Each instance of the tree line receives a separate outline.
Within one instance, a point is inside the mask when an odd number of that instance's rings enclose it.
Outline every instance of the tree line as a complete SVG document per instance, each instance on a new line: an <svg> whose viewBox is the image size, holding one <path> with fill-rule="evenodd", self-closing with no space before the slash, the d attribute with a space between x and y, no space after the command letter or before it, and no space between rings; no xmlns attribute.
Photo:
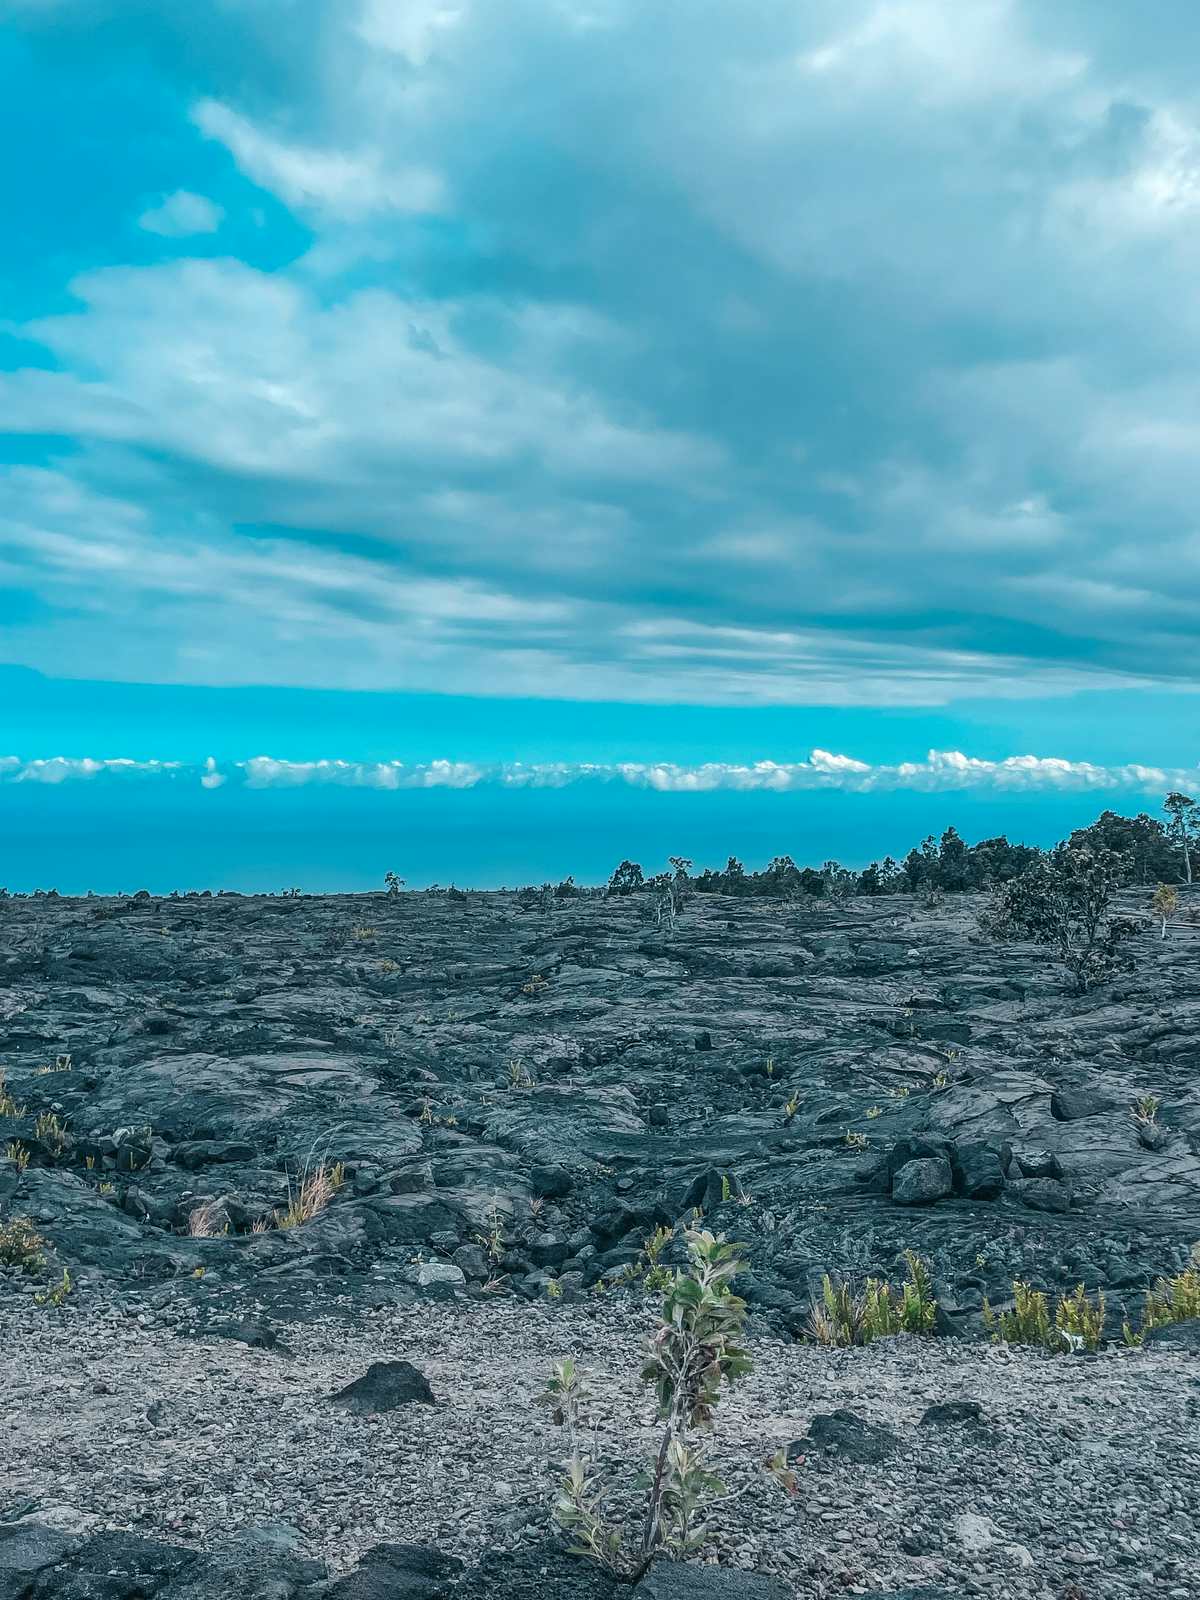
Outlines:
<svg viewBox="0 0 1200 1600"><path fill-rule="evenodd" d="M1185 794L1174 792L1165 797L1162 820L1144 812L1130 818L1107 809L1088 827L1078 829L1051 851L1010 841L1003 835L968 844L952 825L938 838L931 834L899 861L888 856L857 872L829 859L821 867L798 866L790 855L776 856L763 870L751 871L731 855L723 869L692 873L693 861L679 856L670 858L668 871L648 876L637 862L622 860L607 882L609 896L686 887L688 892L788 898L800 895L833 899L904 894L966 893L994 889L1013 882L1059 852L1084 852L1113 861L1117 879L1128 884L1191 883L1200 850L1200 804ZM576 892L570 879L557 892Z"/></svg>

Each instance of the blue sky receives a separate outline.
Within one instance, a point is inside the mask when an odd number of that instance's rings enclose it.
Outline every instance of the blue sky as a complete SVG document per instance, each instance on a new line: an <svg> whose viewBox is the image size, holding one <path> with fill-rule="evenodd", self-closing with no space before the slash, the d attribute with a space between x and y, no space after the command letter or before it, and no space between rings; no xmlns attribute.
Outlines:
<svg viewBox="0 0 1200 1600"><path fill-rule="evenodd" d="M1197 787L1196 641L1200 604L1200 322L1195 291L1200 255L1200 13L1178 0L1124 7L1008 0L376 0L0 0L0 665L0 821L44 880L29 828L65 806L144 838L136 807L236 803L251 836L287 786L311 809L368 788L400 817L429 762L479 770L454 803L474 820L513 814L515 864L546 829L513 765L554 767L560 817L622 792L637 830L675 815L764 847L769 788L787 788L791 829L834 824L840 795L860 797L859 857L911 803L1010 807L1050 837L1087 801L1156 807L1167 784ZM136 791L110 760L184 764Z"/></svg>

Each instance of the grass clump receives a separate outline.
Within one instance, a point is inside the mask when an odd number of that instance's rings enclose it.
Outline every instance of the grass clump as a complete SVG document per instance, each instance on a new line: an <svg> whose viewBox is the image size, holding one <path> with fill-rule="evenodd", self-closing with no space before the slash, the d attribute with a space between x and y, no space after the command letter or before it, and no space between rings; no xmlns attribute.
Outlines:
<svg viewBox="0 0 1200 1600"><path fill-rule="evenodd" d="M54 1112L45 1111L39 1114L35 1121L34 1128L35 1136L55 1158L63 1153L66 1143L66 1131L60 1119Z"/></svg>
<svg viewBox="0 0 1200 1600"><path fill-rule="evenodd" d="M937 1307L928 1266L914 1251L905 1251L906 1277L897 1292L889 1283L869 1278L861 1291L856 1291L846 1282L835 1283L828 1273L823 1278L821 1299L813 1304L807 1327L808 1334L817 1342L830 1347L864 1346L877 1338L902 1334L929 1335L934 1329Z"/></svg>
<svg viewBox="0 0 1200 1600"><path fill-rule="evenodd" d="M26 1274L35 1275L43 1269L46 1263L45 1252L48 1241L37 1232L27 1217L14 1217L6 1222L0 1222L0 1265L15 1267Z"/></svg>
<svg viewBox="0 0 1200 1600"><path fill-rule="evenodd" d="M7 1088L5 1073L0 1068L0 1117L17 1118L24 1116L25 1108L15 1100Z"/></svg>
<svg viewBox="0 0 1200 1600"><path fill-rule="evenodd" d="M1200 1269L1192 1267L1170 1278L1160 1278L1146 1295L1141 1328L1135 1332L1127 1320L1122 1328L1126 1345L1141 1346L1147 1332L1160 1327L1200 1318Z"/></svg>
<svg viewBox="0 0 1200 1600"><path fill-rule="evenodd" d="M304 1225L324 1211L345 1180L345 1171L343 1162L331 1164L323 1160L315 1164L306 1162L294 1180L290 1174L288 1178L288 1202L284 1209L275 1213L277 1229L285 1230Z"/></svg>
<svg viewBox="0 0 1200 1600"><path fill-rule="evenodd" d="M1106 1317L1106 1303L1103 1291L1099 1291L1094 1302L1089 1299L1082 1283L1068 1296L1061 1296L1052 1315L1047 1294L1018 1279L1013 1285L1014 1304L1011 1310L995 1312L985 1298L982 1312L983 1322L995 1341L1044 1349L1051 1353L1095 1352L1102 1344Z"/></svg>

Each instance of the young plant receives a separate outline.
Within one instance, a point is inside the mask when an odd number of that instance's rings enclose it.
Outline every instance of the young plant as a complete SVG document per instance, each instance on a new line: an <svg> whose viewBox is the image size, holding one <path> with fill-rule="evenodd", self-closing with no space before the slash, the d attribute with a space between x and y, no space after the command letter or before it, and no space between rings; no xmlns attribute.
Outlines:
<svg viewBox="0 0 1200 1600"><path fill-rule="evenodd" d="M1168 924L1172 916L1177 912L1179 905L1179 895L1177 889L1173 886L1160 883L1156 888L1150 903L1150 908L1153 915L1160 923L1160 938L1166 941Z"/></svg>
<svg viewBox="0 0 1200 1600"><path fill-rule="evenodd" d="M34 1299L36 1304L41 1307L49 1306L55 1308L61 1308L73 1290L74 1285L68 1270L64 1267L61 1278L46 1290L35 1294Z"/></svg>
<svg viewBox="0 0 1200 1600"><path fill-rule="evenodd" d="M37 1138L46 1148L52 1156L60 1156L65 1148L66 1139L64 1126L58 1116L52 1112L41 1112L35 1121L34 1131Z"/></svg>
<svg viewBox="0 0 1200 1600"><path fill-rule="evenodd" d="M27 1274L33 1275L41 1271L45 1264L46 1239L38 1234L27 1217L14 1217L6 1222L0 1222L0 1265L14 1267Z"/></svg>
<svg viewBox="0 0 1200 1600"><path fill-rule="evenodd" d="M724 1485L705 1467L701 1451L688 1442L692 1432L711 1428L722 1384L732 1384L751 1370L751 1362L739 1342L746 1311L745 1302L732 1291L731 1282L744 1266L737 1247L708 1232L692 1229L685 1231L689 1268L673 1272L663 1299L660 1324L649 1345L641 1376L655 1390L663 1433L649 1477L646 1506L637 1547L629 1567L622 1561L622 1530L607 1528L602 1517L600 1491L580 1442L581 1382L571 1361L557 1364L546 1395L559 1419L567 1428L571 1452L555 1509L558 1522L572 1536L574 1552L598 1560L629 1583L636 1584L660 1552L686 1557L701 1547L707 1535L706 1510L724 1495Z"/></svg>
<svg viewBox="0 0 1200 1600"><path fill-rule="evenodd" d="M341 1161L330 1165L326 1160L314 1161L314 1148L308 1154L296 1176L288 1175L288 1200L285 1209L275 1212L275 1224L278 1229L289 1230L311 1221L325 1209L345 1181L345 1166Z"/></svg>

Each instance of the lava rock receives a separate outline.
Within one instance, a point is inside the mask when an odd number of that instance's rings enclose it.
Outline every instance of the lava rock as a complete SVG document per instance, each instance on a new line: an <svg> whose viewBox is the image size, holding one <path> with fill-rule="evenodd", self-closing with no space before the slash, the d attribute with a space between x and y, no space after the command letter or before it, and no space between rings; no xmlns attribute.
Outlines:
<svg viewBox="0 0 1200 1600"><path fill-rule="evenodd" d="M1111 1112L1116 1104L1111 1098L1098 1091L1080 1088L1056 1090L1051 1096L1050 1107L1052 1117L1057 1121L1071 1122Z"/></svg>
<svg viewBox="0 0 1200 1600"><path fill-rule="evenodd" d="M654 1564L631 1592L642 1600L791 1600L791 1588L781 1578L740 1570L700 1564L663 1561Z"/></svg>
<svg viewBox="0 0 1200 1600"><path fill-rule="evenodd" d="M426 1378L417 1368L407 1361L373 1362L364 1375L330 1397L331 1403L342 1406L357 1415L379 1415L409 1404L435 1404L435 1398Z"/></svg>
<svg viewBox="0 0 1200 1600"><path fill-rule="evenodd" d="M1194 1318L1148 1330L1144 1338L1142 1348L1148 1348L1187 1352L1196 1355L1200 1355L1200 1319Z"/></svg>
<svg viewBox="0 0 1200 1600"><path fill-rule="evenodd" d="M1007 1146L977 1143L958 1145L954 1170L955 1191L976 1200L993 1200L999 1198L1006 1186L1008 1165L1012 1155Z"/></svg>
<svg viewBox="0 0 1200 1600"><path fill-rule="evenodd" d="M402 1274L403 1281L434 1299L452 1299L457 1291L466 1288L466 1278L463 1268L455 1263L423 1262L416 1263Z"/></svg>
<svg viewBox="0 0 1200 1600"><path fill-rule="evenodd" d="M456 1577L462 1570L462 1562L432 1547L426 1546L383 1544L369 1550L355 1570L338 1579L326 1592L327 1600L447 1600Z"/></svg>
<svg viewBox="0 0 1200 1600"><path fill-rule="evenodd" d="M1071 1194L1066 1185L1054 1179L1046 1177L1022 1179L1009 1184L1009 1192L1028 1209L1039 1211L1065 1214L1070 1210Z"/></svg>
<svg viewBox="0 0 1200 1600"><path fill-rule="evenodd" d="M560 1164L536 1164L530 1170L530 1186L535 1195L547 1198L565 1198L571 1193L573 1182L570 1172Z"/></svg>
<svg viewBox="0 0 1200 1600"><path fill-rule="evenodd" d="M920 1423L925 1426L940 1427L968 1425L981 1425L984 1421L983 1409L980 1403L963 1399L957 1399L929 1406L921 1416Z"/></svg>
<svg viewBox="0 0 1200 1600"><path fill-rule="evenodd" d="M895 1173L892 1184L892 1199L897 1205L921 1205L930 1204L951 1193L953 1188L952 1170L948 1161L942 1157L915 1160L908 1162Z"/></svg>
<svg viewBox="0 0 1200 1600"><path fill-rule="evenodd" d="M824 1450L845 1460L867 1464L878 1464L893 1454L899 1443L895 1434L888 1426L869 1422L848 1409L840 1409L830 1414L819 1414L813 1418L806 1441L811 1450Z"/></svg>

